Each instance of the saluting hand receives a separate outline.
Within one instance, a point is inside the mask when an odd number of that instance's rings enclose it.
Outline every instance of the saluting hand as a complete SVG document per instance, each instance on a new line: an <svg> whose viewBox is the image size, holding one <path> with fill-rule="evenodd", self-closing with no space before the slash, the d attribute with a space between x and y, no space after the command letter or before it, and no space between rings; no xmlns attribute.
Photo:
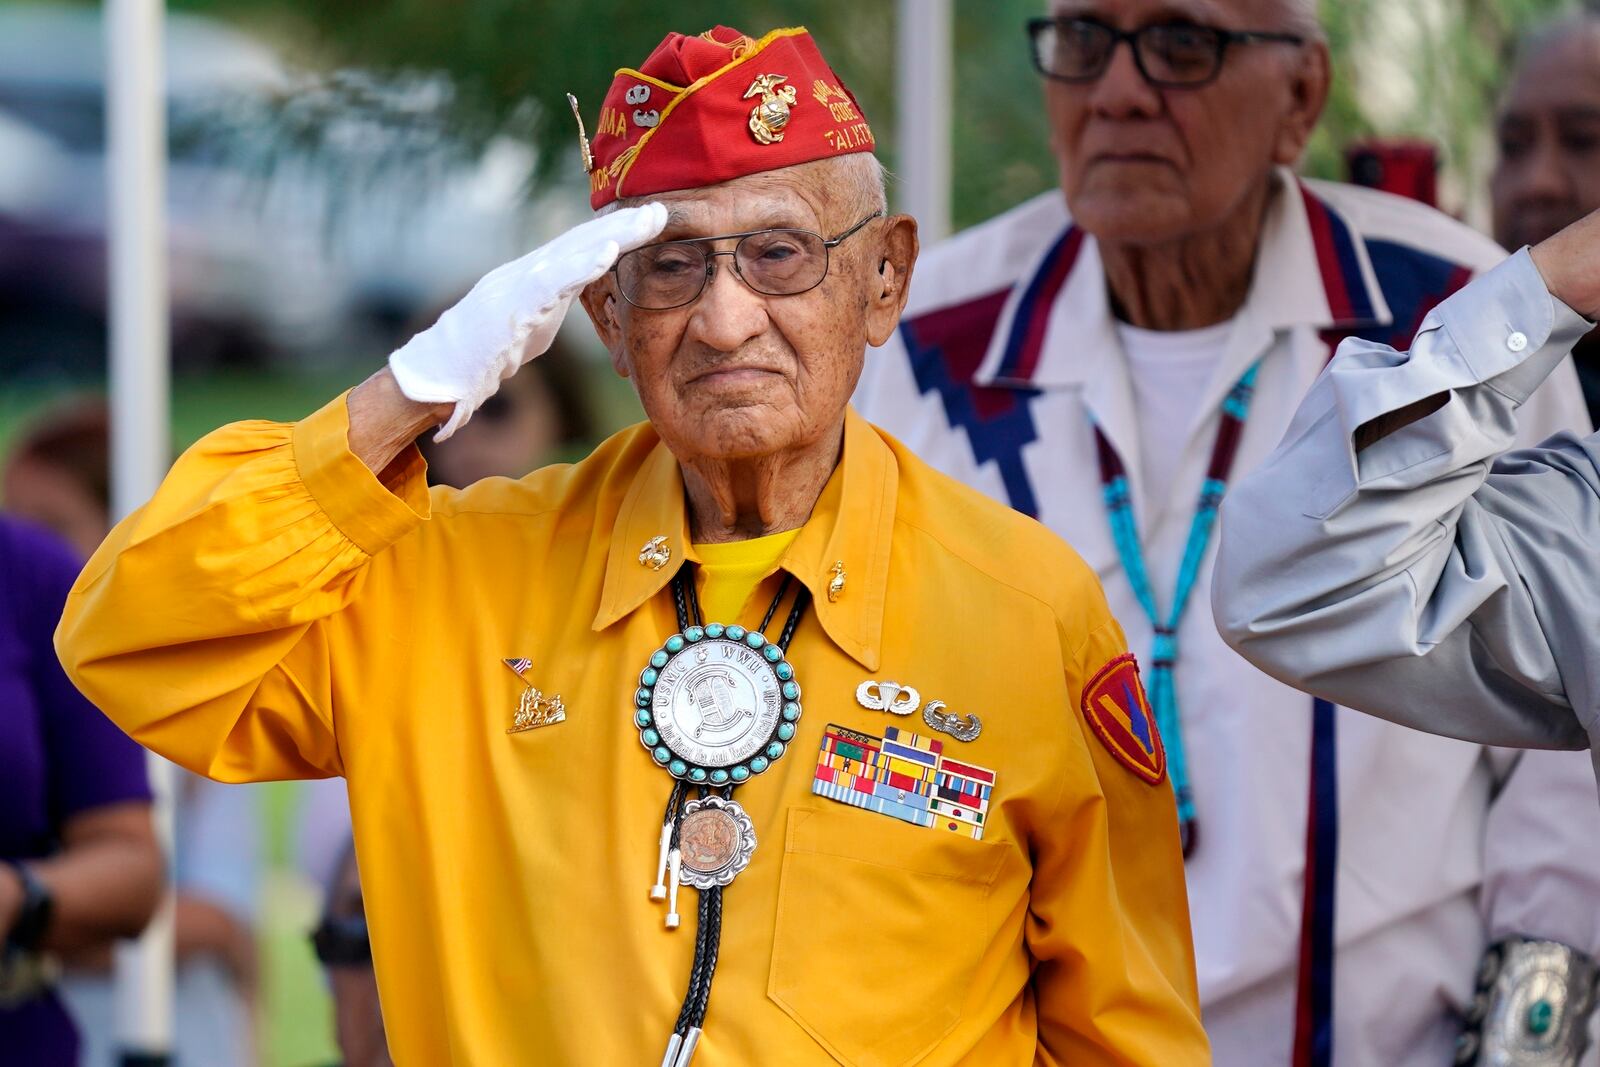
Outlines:
<svg viewBox="0 0 1600 1067"><path fill-rule="evenodd" d="M667 209L658 203L615 211L577 226L530 253L486 274L461 301L443 313L433 326L418 334L389 357L389 366L402 394L417 403L454 406L435 440L448 439L520 366L548 349L575 295L604 274L622 253L651 241L666 226Z"/></svg>

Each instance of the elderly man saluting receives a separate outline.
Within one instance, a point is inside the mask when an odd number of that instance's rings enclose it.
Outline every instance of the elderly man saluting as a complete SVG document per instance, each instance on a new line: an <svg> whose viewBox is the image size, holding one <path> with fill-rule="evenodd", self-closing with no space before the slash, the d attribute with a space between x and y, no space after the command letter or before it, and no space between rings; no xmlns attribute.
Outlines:
<svg viewBox="0 0 1600 1067"><path fill-rule="evenodd" d="M1187 869L1204 1017L1218 1063L1431 1067L1480 1051L1476 1004L1512 1011L1510 994L1473 995L1481 957L1502 938L1510 954L1529 959L1521 937L1560 942L1577 974L1600 945L1594 784L1582 758L1553 752L1526 756L1426 736L1317 703L1255 669L1220 641L1209 608L1216 508L1229 483L1262 463L1340 338L1406 339L1433 304L1504 255L1489 241L1422 205L1350 186L1299 180L1290 170L1316 123L1329 85L1328 55L1309 0L1057 0L1029 27L1062 187L935 249L921 261L906 314L890 343L869 358L858 400L864 412L936 467L1042 520L1086 557L1144 662L1189 849ZM1585 418L1570 364L1522 410L1525 440Z"/></svg>
<svg viewBox="0 0 1600 1067"><path fill-rule="evenodd" d="M887 216L869 126L803 29L779 30L755 40L722 27L699 36L669 35L638 70L620 70L602 109L591 168L595 220L491 274L376 375L300 423L227 426L191 448L150 503L119 526L79 579L58 642L77 684L141 743L224 781L346 775L378 979L394 1058L402 1065L605 1064L1204 1064L1209 1058L1198 1015L1176 823L1147 702L1093 574L1047 531L934 473L846 408L867 348L897 325L918 246L912 219ZM448 435L525 359L538 354L579 292L586 311L650 416L576 464L429 494L413 438L442 421ZM1129 744L1155 752L1138 770L1114 753Z"/></svg>

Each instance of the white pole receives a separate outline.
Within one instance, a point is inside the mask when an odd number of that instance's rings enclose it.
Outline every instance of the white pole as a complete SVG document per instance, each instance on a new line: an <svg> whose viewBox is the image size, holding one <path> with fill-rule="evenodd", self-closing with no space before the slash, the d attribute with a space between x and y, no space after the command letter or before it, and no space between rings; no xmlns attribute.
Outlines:
<svg viewBox="0 0 1600 1067"><path fill-rule="evenodd" d="M897 96L899 209L916 217L924 245L950 234L952 0L900 0L897 27Z"/></svg>
<svg viewBox="0 0 1600 1067"><path fill-rule="evenodd" d="M168 399L169 355L165 201L166 141L163 29L164 13L161 0L106 0L105 11L110 340L112 510L120 519L152 496L168 464ZM124 1066L153 1067L169 1062L172 1028L173 942L171 892L139 941L118 946L116 957L117 1031ZM158 836L167 855L171 857L173 780L171 765L151 755L149 762Z"/></svg>

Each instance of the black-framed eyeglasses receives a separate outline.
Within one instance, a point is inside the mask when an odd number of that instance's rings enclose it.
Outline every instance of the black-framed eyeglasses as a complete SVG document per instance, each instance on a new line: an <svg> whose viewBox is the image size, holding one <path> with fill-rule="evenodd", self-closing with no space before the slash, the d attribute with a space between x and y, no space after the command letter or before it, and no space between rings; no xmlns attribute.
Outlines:
<svg viewBox="0 0 1600 1067"><path fill-rule="evenodd" d="M716 256L732 256L734 273L753 291L770 296L798 295L819 286L829 271L830 250L886 212L876 211L835 237L825 238L815 232L794 228L767 229L709 237L670 241L641 247L622 255L613 267L621 294L633 306L648 310L667 310L687 305L697 299L714 273ZM732 250L716 251L708 248L709 243L736 239L737 243Z"/></svg>
<svg viewBox="0 0 1600 1067"><path fill-rule="evenodd" d="M1202 87L1214 80L1220 72L1227 50L1234 45L1265 43L1304 45L1305 37L1290 33L1262 31L1234 31L1187 22L1154 23L1131 31L1120 30L1095 19L1082 17L1032 18L1026 23L1035 67L1044 76L1070 83L1094 82L1104 74L1119 43L1129 43L1138 69L1147 82L1157 87L1182 89Z"/></svg>
<svg viewBox="0 0 1600 1067"><path fill-rule="evenodd" d="M318 960L326 967L370 966L372 962L371 948L367 924L363 915L338 917L324 916L310 936L313 949Z"/></svg>

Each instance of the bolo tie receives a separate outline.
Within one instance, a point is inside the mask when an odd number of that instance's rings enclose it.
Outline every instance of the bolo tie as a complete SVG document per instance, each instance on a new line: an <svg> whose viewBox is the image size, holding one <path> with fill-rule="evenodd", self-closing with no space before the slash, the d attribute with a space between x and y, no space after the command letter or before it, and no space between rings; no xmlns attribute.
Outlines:
<svg viewBox="0 0 1600 1067"><path fill-rule="evenodd" d="M694 954L686 994L660 1067L688 1067L701 1037L720 946L724 891L750 863L757 842L753 821L733 796L734 790L781 759L795 735L801 713L800 686L785 654L810 600L809 590L786 573L758 629L704 621L690 566L685 566L672 578L672 589L678 630L650 655L634 696L634 722L651 759L674 779L661 826L656 879L649 898L667 903L666 928L679 928L678 895L682 883L699 891ZM787 618L776 643L764 635L793 585L796 589Z"/></svg>

